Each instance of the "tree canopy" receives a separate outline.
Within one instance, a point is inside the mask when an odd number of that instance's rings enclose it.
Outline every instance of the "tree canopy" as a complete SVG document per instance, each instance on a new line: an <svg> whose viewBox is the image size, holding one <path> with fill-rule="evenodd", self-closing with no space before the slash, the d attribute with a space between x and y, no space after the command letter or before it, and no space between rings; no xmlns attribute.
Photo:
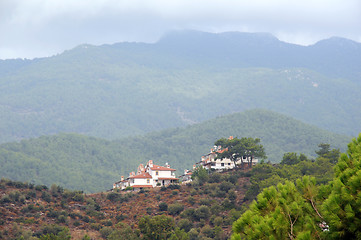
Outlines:
<svg viewBox="0 0 361 240"><path fill-rule="evenodd" d="M331 185L332 191L326 200L323 205L323 209L326 220L330 228L330 236L334 239L361 239L361 191L361 134L359 134L358 139L355 138L349 143L347 153L342 154L335 168L335 177Z"/></svg>
<svg viewBox="0 0 361 240"><path fill-rule="evenodd" d="M245 137L239 138L235 138L231 137L227 139L225 138L218 139L215 143L216 146L220 146L224 151L217 153L217 159L223 159L228 158L235 163L236 167L238 161L241 160L242 168L244 163L244 159L247 159L247 163L251 166L254 158L258 158L265 159L266 157L265 151L263 145L260 144L260 139L258 138Z"/></svg>
<svg viewBox="0 0 361 240"><path fill-rule="evenodd" d="M292 181L286 180L284 184L278 183L277 188L273 186L266 188L258 195L257 200L252 203L249 208L233 225L233 234L232 239L307 239L361 239L361 207L361 133L359 137L354 139L348 145L347 153L342 153L334 169L335 174L332 181L323 185L317 185L314 177L305 176L301 179L297 179L295 185ZM329 150L329 144L319 144L320 150L316 152L319 156L314 163L324 165L329 165L333 161L330 161L339 150ZM286 161L279 166L295 167L301 164L305 166L308 161L299 161L295 153L286 155L284 160L291 159L292 166ZM258 168L263 169L265 164L261 164ZM294 165L293 161L299 162ZM330 151L334 153L329 155Z"/></svg>

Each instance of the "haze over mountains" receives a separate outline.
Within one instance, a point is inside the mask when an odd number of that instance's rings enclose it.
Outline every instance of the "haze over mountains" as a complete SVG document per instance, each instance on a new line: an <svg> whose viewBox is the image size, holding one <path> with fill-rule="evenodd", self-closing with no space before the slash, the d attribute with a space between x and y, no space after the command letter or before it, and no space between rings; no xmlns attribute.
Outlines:
<svg viewBox="0 0 361 240"><path fill-rule="evenodd" d="M82 45L56 56L31 60L10 60L0 61L0 143L62 132L74 132L111 139L200 122L218 116L254 108L263 108L287 114L301 120L335 132L351 135L355 135L359 130L361 119L361 113L359 93L361 89L361 44L350 40L339 38L331 38L307 47L281 42L271 35L260 33L242 33L232 32L216 34L193 31L171 32L155 44L133 43L122 43L98 46Z"/></svg>
<svg viewBox="0 0 361 240"><path fill-rule="evenodd" d="M155 44L131 43L122 43L98 46L82 45L54 57L29 60L10 60L0 61L0 128L1 135L0 142L5 142L61 132L76 132L111 139L203 121L217 116L259 107L284 113L320 127L340 133L355 135L358 131L361 114L359 93L361 89L360 79L361 73L361 44L347 39L335 38L324 40L307 47L281 42L271 35L260 33L242 33L232 32L217 34L193 31L171 32Z"/></svg>
<svg viewBox="0 0 361 240"><path fill-rule="evenodd" d="M97 192L110 189L115 181L119 181L121 175L127 177L131 171L135 171L140 163L145 164L149 159L153 159L158 165L163 165L167 162L175 169L178 176L182 174L184 169L191 169L194 164L199 161L201 156L208 153L216 140L220 138L232 135L241 137L245 136L259 137L268 157L265 161L280 162L284 153L289 152L303 153L310 157L314 157L319 143L330 143L332 148L338 148L344 152L350 137L329 132L280 114L264 110L250 110L242 113L237 113L214 119L182 128L175 128L147 134L143 136L129 137L111 141L77 134L61 134L28 140L23 140L18 143L7 143L0 145L0 176L20 181L26 181L49 186L54 183L72 189L79 189L88 192Z"/></svg>

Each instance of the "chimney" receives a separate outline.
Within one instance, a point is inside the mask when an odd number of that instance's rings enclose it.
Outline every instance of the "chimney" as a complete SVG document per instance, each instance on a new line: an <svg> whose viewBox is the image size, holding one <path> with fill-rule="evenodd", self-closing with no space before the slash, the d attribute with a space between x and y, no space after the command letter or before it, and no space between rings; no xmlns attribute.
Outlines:
<svg viewBox="0 0 361 240"><path fill-rule="evenodd" d="M124 181L124 176L121 176L121 181Z"/></svg>
<svg viewBox="0 0 361 240"><path fill-rule="evenodd" d="M196 168L196 165L193 165L193 170L197 169Z"/></svg>
<svg viewBox="0 0 361 240"><path fill-rule="evenodd" d="M148 161L148 166L151 167L153 167L153 161L151 160Z"/></svg>
<svg viewBox="0 0 361 240"><path fill-rule="evenodd" d="M168 168L170 168L170 166L167 162L165 166Z"/></svg>
<svg viewBox="0 0 361 240"><path fill-rule="evenodd" d="M233 140L234 138L235 137L231 136L227 139L229 140Z"/></svg>

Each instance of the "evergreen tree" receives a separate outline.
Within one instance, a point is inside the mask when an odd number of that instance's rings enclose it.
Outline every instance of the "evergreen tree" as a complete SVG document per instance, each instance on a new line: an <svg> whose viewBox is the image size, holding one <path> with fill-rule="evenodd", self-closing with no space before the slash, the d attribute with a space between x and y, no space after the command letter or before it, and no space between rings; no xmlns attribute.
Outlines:
<svg viewBox="0 0 361 240"><path fill-rule="evenodd" d="M246 138L244 137L240 139L236 137L237 138L228 138L230 139L222 138L215 142L215 146L221 146L225 151L218 153L217 158L222 159L227 158L234 162L235 166L237 166L237 161L241 160L242 167L244 163L243 161L243 157L247 157L249 160L248 164L251 166L254 158L258 158L265 159L266 155L263 147L260 143L260 138Z"/></svg>
<svg viewBox="0 0 361 240"><path fill-rule="evenodd" d="M305 177L297 181L297 185L287 180L285 184L278 184L277 188L273 186L265 189L258 195L257 200L252 203L250 207L233 225L233 234L232 239L286 239L303 239L318 238L323 230L318 225L322 221L322 217L317 209L318 189L315 184L315 178Z"/></svg>
<svg viewBox="0 0 361 240"><path fill-rule="evenodd" d="M343 153L340 158L339 161L335 167L335 177L331 185L332 189L331 193L322 206L327 224L329 225L329 238L338 239L361 239L361 161L361 134L359 134L358 139L354 138L348 146L347 154Z"/></svg>

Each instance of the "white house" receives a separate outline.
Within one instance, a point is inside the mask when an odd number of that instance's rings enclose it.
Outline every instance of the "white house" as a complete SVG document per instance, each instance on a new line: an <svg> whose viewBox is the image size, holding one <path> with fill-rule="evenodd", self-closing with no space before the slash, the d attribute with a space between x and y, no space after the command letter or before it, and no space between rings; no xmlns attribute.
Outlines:
<svg viewBox="0 0 361 240"><path fill-rule="evenodd" d="M201 157L201 161L197 163L198 166L202 166L207 169L212 169L221 171L227 169L232 169L235 167L235 163L231 160L228 158L220 159L216 159L218 153L219 154L225 152L223 151L228 151L228 149L222 149L221 146L214 146L210 151L209 153ZM236 161L236 165L241 165L243 161L243 163L248 164L250 161L250 157L243 156L241 160L241 158ZM254 158L252 161L252 165L254 165L258 163L258 159ZM228 139L232 139L233 137L232 136Z"/></svg>
<svg viewBox="0 0 361 240"><path fill-rule="evenodd" d="M170 184L178 183L178 178L175 177L175 169L170 168L170 167L167 163L166 166L160 166L153 164L153 160L149 160L146 166L142 164L138 165L137 173L131 172L128 178L124 179L122 175L121 180L113 184L113 189L117 188L122 190L127 187L131 187L139 189L148 188L152 188L158 186L166 186Z"/></svg>

